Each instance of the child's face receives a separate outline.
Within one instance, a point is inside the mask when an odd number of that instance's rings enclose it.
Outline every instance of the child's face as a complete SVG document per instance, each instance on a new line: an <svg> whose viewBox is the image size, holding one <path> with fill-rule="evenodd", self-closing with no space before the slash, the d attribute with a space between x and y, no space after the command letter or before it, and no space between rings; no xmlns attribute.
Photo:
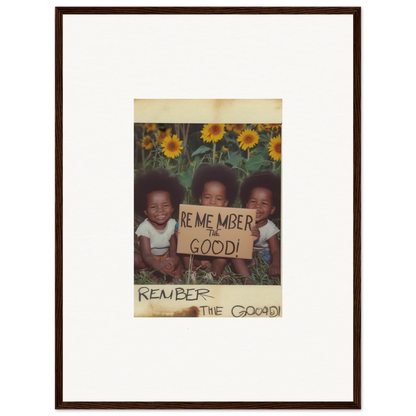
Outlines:
<svg viewBox="0 0 416 416"><path fill-rule="evenodd" d="M262 222L266 222L269 216L274 213L276 208L273 204L272 193L269 189L260 187L255 187L251 192L250 197L245 207L251 209L256 209L256 223Z"/></svg>
<svg viewBox="0 0 416 416"><path fill-rule="evenodd" d="M171 202L169 193L165 191L155 191L147 194L147 210L144 211L149 220L156 229L164 229L165 225L170 218L173 212L173 208Z"/></svg>
<svg viewBox="0 0 416 416"><path fill-rule="evenodd" d="M225 185L220 182L215 181L205 182L201 197L199 199L199 204L206 206L225 207L228 205L228 201L226 198L226 190Z"/></svg>

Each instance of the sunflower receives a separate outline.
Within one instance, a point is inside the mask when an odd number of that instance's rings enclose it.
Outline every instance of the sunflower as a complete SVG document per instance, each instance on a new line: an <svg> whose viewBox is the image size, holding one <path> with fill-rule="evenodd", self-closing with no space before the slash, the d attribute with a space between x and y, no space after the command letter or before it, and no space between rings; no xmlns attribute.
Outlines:
<svg viewBox="0 0 416 416"><path fill-rule="evenodd" d="M225 124L227 131L233 131L237 134L239 134L246 128L247 124Z"/></svg>
<svg viewBox="0 0 416 416"><path fill-rule="evenodd" d="M259 141L259 136L257 132L248 128L241 133L237 139L238 142L240 142L240 146L244 151L245 149L254 147Z"/></svg>
<svg viewBox="0 0 416 416"><path fill-rule="evenodd" d="M166 137L171 135L171 128L169 128L164 131L158 130L157 135L156 144L158 144L162 143L165 138Z"/></svg>
<svg viewBox="0 0 416 416"><path fill-rule="evenodd" d="M215 143L222 139L225 133L225 124L208 124L203 126L203 128L201 132L201 139L205 142L211 142Z"/></svg>
<svg viewBox="0 0 416 416"><path fill-rule="evenodd" d="M279 128L280 126L281 128L281 124L266 124L265 126L267 130L275 129L278 130Z"/></svg>
<svg viewBox="0 0 416 416"><path fill-rule="evenodd" d="M279 134L278 136L271 138L269 145L269 149L268 147L270 157L276 161L282 160L281 159L281 137Z"/></svg>
<svg viewBox="0 0 416 416"><path fill-rule="evenodd" d="M165 156L173 159L181 154L181 150L184 148L180 145L182 145L182 141L180 141L176 135L170 136L170 135L166 137L165 138L162 143L163 153L164 151Z"/></svg>
<svg viewBox="0 0 416 416"><path fill-rule="evenodd" d="M222 146L222 152L227 152L228 150L229 149L224 146Z"/></svg>
<svg viewBox="0 0 416 416"><path fill-rule="evenodd" d="M146 130L149 132L156 130L156 125L157 124L147 123L145 125Z"/></svg>
<svg viewBox="0 0 416 416"><path fill-rule="evenodd" d="M142 143L142 147L148 150L152 148L152 144L151 137L152 136L148 135L143 139Z"/></svg>
<svg viewBox="0 0 416 416"><path fill-rule="evenodd" d="M265 130L265 126L262 124L253 124L253 127L257 128L258 131L261 132Z"/></svg>
<svg viewBox="0 0 416 416"><path fill-rule="evenodd" d="M246 128L247 124L235 124L232 126L234 126L233 128L236 134L239 134Z"/></svg>

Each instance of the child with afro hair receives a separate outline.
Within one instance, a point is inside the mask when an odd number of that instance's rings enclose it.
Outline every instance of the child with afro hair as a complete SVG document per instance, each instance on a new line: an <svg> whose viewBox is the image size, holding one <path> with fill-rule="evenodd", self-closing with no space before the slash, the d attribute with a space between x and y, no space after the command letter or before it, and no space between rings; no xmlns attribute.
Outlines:
<svg viewBox="0 0 416 416"><path fill-rule="evenodd" d="M136 179L134 190L134 205L135 213L146 218L139 226L135 233L138 238L138 248L134 254L134 262L135 270L140 270L149 267L171 276L176 280L181 281L182 266L176 253L175 220L171 218L174 211L178 212L179 205L183 200L185 193L185 189L180 183L177 177L170 176L168 171L161 169L144 173Z"/></svg>
<svg viewBox="0 0 416 416"><path fill-rule="evenodd" d="M192 193L195 199L198 200L199 204L204 206L223 207L232 206L237 198L239 184L235 172L230 168L220 164L213 165L207 164L201 164L196 170L194 174L191 186ZM212 267L212 274L215 276L220 276L224 270L227 260L226 258L203 256L194 256L192 265L189 254L183 257L185 266L194 269L197 267L207 268L205 267Z"/></svg>
<svg viewBox="0 0 416 416"><path fill-rule="evenodd" d="M265 172L257 171L247 177L241 186L240 193L240 197L243 207L256 210L256 225L252 229L252 233L254 240L253 252L258 252L266 262L270 264L269 273L272 277L280 275L280 242L277 236L280 231L276 226L269 218L277 215L280 219L281 182L279 177L269 172ZM237 273L249 278L250 276L246 262L240 259L236 259L233 263Z"/></svg>

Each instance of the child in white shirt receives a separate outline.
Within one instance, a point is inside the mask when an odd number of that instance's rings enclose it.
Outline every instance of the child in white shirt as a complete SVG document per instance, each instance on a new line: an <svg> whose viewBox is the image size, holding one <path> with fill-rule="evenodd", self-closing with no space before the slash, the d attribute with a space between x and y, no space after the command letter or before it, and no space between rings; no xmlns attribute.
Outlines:
<svg viewBox="0 0 416 416"><path fill-rule="evenodd" d="M269 218L274 215L280 216L280 194L281 186L279 177L269 172L262 172L258 171L250 175L243 183L240 190L240 197L243 207L256 210L256 225L252 229L252 234L255 240L253 250L259 253L266 262L270 264L268 271L270 276L280 276L280 241L277 236L280 231L276 226ZM246 263L240 260L233 262L237 272L242 275L249 278L250 274Z"/></svg>
<svg viewBox="0 0 416 416"><path fill-rule="evenodd" d="M171 216L178 208L184 197L185 190L176 177L170 176L168 171L161 169L147 172L141 175L136 179L134 192L135 212L140 215L147 217L139 226L136 231L138 239L138 248L134 254L134 262L135 270L140 270L149 267L171 276L176 280L181 281L182 267L176 252L176 239L174 234L176 222Z"/></svg>

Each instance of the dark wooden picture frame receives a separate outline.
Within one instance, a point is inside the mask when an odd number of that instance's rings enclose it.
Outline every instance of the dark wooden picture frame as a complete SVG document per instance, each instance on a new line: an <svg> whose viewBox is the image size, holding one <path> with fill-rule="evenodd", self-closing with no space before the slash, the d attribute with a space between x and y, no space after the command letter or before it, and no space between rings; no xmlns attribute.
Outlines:
<svg viewBox="0 0 416 416"><path fill-rule="evenodd" d="M361 409L361 404L361 204L361 7L261 7L245 7L237 8L231 7L215 8L211 7L197 8L179 7L175 8L143 7L56 7L55 12L55 92L55 142L56 146L55 165L56 176L55 189L56 204L55 209L55 358L55 408L60 409L261 409ZM296 15L325 14L353 15L353 173L353 257L353 402L279 402L275 401L265 402L157 402L73 402L63 401L63 16L70 14L111 14L115 15L132 14L292 14Z"/></svg>

